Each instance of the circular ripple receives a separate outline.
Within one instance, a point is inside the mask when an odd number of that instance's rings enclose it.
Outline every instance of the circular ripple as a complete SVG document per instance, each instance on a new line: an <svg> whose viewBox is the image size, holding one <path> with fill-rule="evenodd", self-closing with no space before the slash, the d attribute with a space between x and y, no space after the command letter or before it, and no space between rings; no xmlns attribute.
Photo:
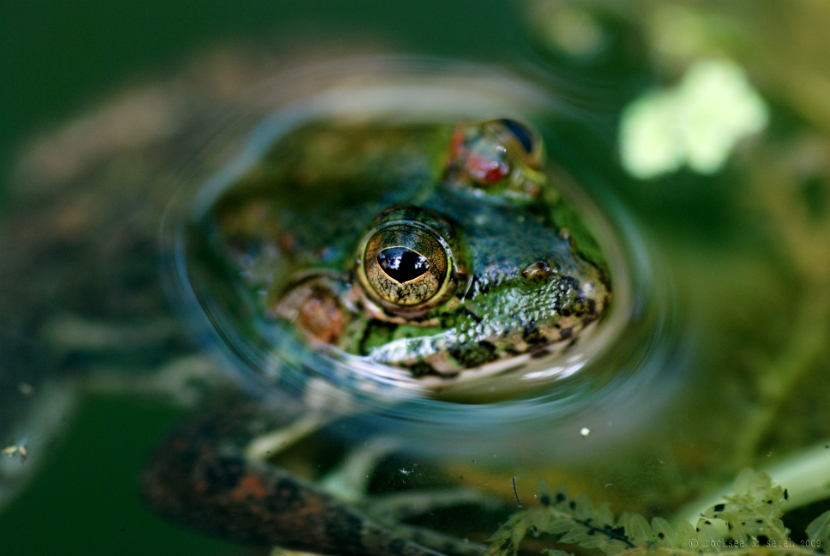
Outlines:
<svg viewBox="0 0 830 556"><path fill-rule="evenodd" d="M491 68L440 61L393 58L373 58L332 63L282 75L253 92L246 113L237 115L179 178L185 183L171 204L161 232L166 273L172 297L200 337L251 390L265 397L302 396L310 405L364 413L362 425L421 438L427 450L456 442L461 430L470 449L497 444L508 451L542 439L560 452L569 450L556 439L569 437L573 430L589 430L614 422L616 435L647 417L674 390L684 357L670 280L651 247L604 182L590 179L578 185L553 163L548 171L566 195L582 212L608 258L614 297L611 311L570 350L541 357L522 356L490 365L473 380L415 379L406 371L333 350L315 350L281 324L261 316L260 299L250 294L206 249L204 219L215 200L279 138L306 123L329 118L382 119L393 121L475 121L510 115L535 124L548 143L548 158L555 163L563 139L557 135L557 120L567 116L567 108L542 86Z"/></svg>

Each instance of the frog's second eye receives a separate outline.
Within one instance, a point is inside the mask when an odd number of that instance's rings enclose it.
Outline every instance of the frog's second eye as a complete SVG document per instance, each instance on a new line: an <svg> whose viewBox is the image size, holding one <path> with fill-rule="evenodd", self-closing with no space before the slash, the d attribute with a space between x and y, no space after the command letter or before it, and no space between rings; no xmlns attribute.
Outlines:
<svg viewBox="0 0 830 556"><path fill-rule="evenodd" d="M485 193L494 197L504 196L520 199L532 199L537 198L546 179L544 171L544 150L541 136L531 125L512 118L500 118L477 123L466 123L457 125L452 137L443 180L444 184L455 189L474 189L477 195Z"/></svg>
<svg viewBox="0 0 830 556"><path fill-rule="evenodd" d="M376 229L365 243L359 267L359 275L369 296L388 308L414 309L440 297L439 293L444 291L450 277L451 264L447 246L433 231L416 223L397 223Z"/></svg>
<svg viewBox="0 0 830 556"><path fill-rule="evenodd" d="M520 144L526 155L530 155L534 154L538 140L533 132L524 124L516 120L504 118L498 121L506 128Z"/></svg>
<svg viewBox="0 0 830 556"><path fill-rule="evenodd" d="M503 118L489 123L494 127L497 136L501 137L504 144L512 143L516 146L514 152L529 168L539 168L542 164L543 153L542 142L538 134L530 125L515 119L507 118Z"/></svg>

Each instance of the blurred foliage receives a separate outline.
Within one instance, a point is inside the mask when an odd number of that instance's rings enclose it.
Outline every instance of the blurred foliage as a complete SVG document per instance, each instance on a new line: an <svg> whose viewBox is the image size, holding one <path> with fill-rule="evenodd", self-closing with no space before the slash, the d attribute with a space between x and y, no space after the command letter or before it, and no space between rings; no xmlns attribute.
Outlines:
<svg viewBox="0 0 830 556"><path fill-rule="evenodd" d="M830 512L823 513L806 527L806 540L795 542L790 537L790 532L781 519L783 503L787 497L785 489L773 483L767 475L747 469L740 473L732 489L732 494L705 510L693 525L683 519L674 525L657 516L650 521L638 514L624 513L615 517L606 503L596 507L585 493L574 499L566 488L561 487L554 493L546 488L542 495L542 505L515 514L492 538L488 556L509 556L518 552L520 543L529 535L533 537L547 536L555 542L555 546L576 545L583 549L598 551L608 556L641 554L678 555L694 555L723 552L734 555L823 554L830 532ZM567 556L565 551L556 548L542 550L550 556Z"/></svg>
<svg viewBox="0 0 830 556"><path fill-rule="evenodd" d="M724 169L709 176L682 169L655 179L620 179L618 191L646 229L660 238L659 249L671 267L681 302L699 328L700 358L663 424L653 426L639 443L626 449L627 463L611 455L612 464L590 463L591 471L580 469L573 480L599 499L607 499L602 485L614 483L614 499L627 509L651 515L671 515L685 502L718 489L746 466L765 467L786 461L789 455L830 438L830 406L823 400L830 389L830 122L830 42L825 30L830 22L830 4L808 0L792 2L642 1L629 2L533 0L525 3L527 28L539 62L552 74L604 85L602 100L591 100L604 109L612 126L618 126L624 108L655 89L675 87L689 67L704 60L724 60L739 65L770 108L770 123L764 132L740 143ZM579 480L588 473L604 478L587 485ZM618 157L614 146L604 152L611 158Z"/></svg>

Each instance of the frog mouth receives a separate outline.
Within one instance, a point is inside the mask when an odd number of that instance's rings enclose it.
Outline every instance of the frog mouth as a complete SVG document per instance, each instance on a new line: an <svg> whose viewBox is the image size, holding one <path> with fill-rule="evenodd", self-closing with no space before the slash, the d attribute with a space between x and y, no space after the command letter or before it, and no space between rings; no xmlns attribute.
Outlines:
<svg viewBox="0 0 830 556"><path fill-rule="evenodd" d="M525 297L524 302L531 304L538 315L539 292L532 296L518 296L508 291L504 295L515 309L508 314L499 314L469 302L464 309L466 315L471 315L472 325L468 322L428 336L396 339L372 349L365 355L375 362L409 369L417 377L432 376L449 379L463 375L492 374L481 370L484 366L491 369L516 367L520 357L545 357L557 354L576 345L586 333L605 313L611 302L611 293L600 283L586 282L574 288L563 286L562 282L573 282L573 280L559 280L551 283L547 289L557 292L559 296L548 300L549 312L548 316L532 317L524 321L517 320L524 310L516 300Z"/></svg>

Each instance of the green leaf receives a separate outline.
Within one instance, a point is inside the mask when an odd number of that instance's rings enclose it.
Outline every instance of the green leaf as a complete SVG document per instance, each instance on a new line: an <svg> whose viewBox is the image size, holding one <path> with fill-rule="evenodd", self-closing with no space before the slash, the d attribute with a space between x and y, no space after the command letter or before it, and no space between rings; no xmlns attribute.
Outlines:
<svg viewBox="0 0 830 556"><path fill-rule="evenodd" d="M702 519L698 527L699 531L697 536L699 542L698 546L703 548L704 550L708 548L716 551L725 544L724 539L724 534L720 531L711 522L707 523Z"/></svg>
<svg viewBox="0 0 830 556"><path fill-rule="evenodd" d="M606 555L611 556L624 552L630 549L630 546L621 541L617 540L609 540L599 547Z"/></svg>
<svg viewBox="0 0 830 556"><path fill-rule="evenodd" d="M594 508L589 496L585 493L581 493L576 500L576 508L574 511L574 518L581 520L588 520L594 518Z"/></svg>
<svg viewBox="0 0 830 556"><path fill-rule="evenodd" d="M655 535L657 544L668 547L673 547L677 545L677 536L668 521L660 517L654 517L652 520L651 525Z"/></svg>
<svg viewBox="0 0 830 556"><path fill-rule="evenodd" d="M822 546L830 545L830 511L827 511L811 522L806 529L807 536L812 541L816 541L820 542Z"/></svg>
<svg viewBox="0 0 830 556"><path fill-rule="evenodd" d="M613 526L615 520L613 512L612 512L608 503L604 502L599 506L595 512L594 521L597 526L602 527L606 527Z"/></svg>
<svg viewBox="0 0 830 556"><path fill-rule="evenodd" d="M784 500L784 489L773 483L766 473L745 469L738 475L733 487L733 494L726 497L726 503L714 506L703 513L709 517L717 516L731 526L731 535L736 540L745 542L749 539L757 539L762 535L773 541L783 542L789 540L789 531L784 525L780 518L783 514L782 507Z"/></svg>
<svg viewBox="0 0 830 556"><path fill-rule="evenodd" d="M569 553L565 551L557 549L542 549L542 553L548 556L574 556L574 553Z"/></svg>
<svg viewBox="0 0 830 556"><path fill-rule="evenodd" d="M566 518L559 518L550 521L547 527L540 529L547 533L554 535L561 535L573 529L575 525L572 521Z"/></svg>
<svg viewBox="0 0 830 556"><path fill-rule="evenodd" d="M590 530L586 527L582 526L574 526L558 540L560 543L569 544L577 544L584 540L589 538L588 531Z"/></svg>
<svg viewBox="0 0 830 556"><path fill-rule="evenodd" d="M675 546L678 548L690 548L690 542L697 539L697 533L694 526L686 520L682 520L677 525L676 533L677 533Z"/></svg>
<svg viewBox="0 0 830 556"><path fill-rule="evenodd" d="M636 546L645 546L651 543L653 537L653 533L647 520L642 516L638 514L632 514L627 512L620 515L618 522L618 526L625 528L625 534L629 541Z"/></svg>

